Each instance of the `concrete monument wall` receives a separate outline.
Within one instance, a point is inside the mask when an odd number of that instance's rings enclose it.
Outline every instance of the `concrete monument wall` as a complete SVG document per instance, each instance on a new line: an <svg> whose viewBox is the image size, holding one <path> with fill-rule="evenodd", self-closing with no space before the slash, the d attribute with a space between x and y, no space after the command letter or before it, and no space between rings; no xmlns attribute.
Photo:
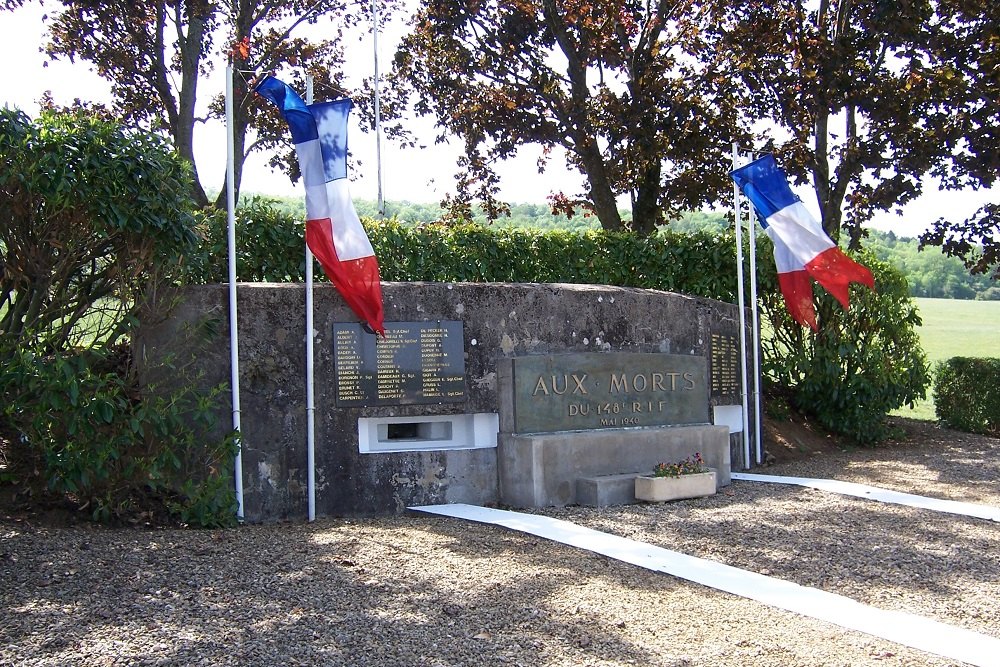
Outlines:
<svg viewBox="0 0 1000 667"><path fill-rule="evenodd" d="M511 360L540 355L635 353L695 356L704 367L705 419L712 420L712 406L738 404L738 311L732 304L652 290L568 284L383 283L386 323L460 323L464 360L464 397L439 402L362 405L345 395L345 353L335 357L335 338L366 336L345 330L345 324L358 321L330 285L318 285L315 291L316 507L317 516L370 515L398 512L410 505L455 502L490 504L501 502L495 429L490 430L490 416L502 413L499 374ZM240 284L238 290L243 470L246 520L254 522L305 518L307 509L304 286L289 284ZM229 381L228 291L226 285L185 288L168 320L144 332L137 342L140 356L151 362L171 352L176 366L192 355L206 385ZM431 441L416 451L361 451L369 438L396 437L402 449L413 439L421 443L417 428L435 430L435 419L463 435L476 448L436 449ZM737 434L729 438L732 468L745 468ZM645 431L642 423L606 424L625 434ZM219 408L220 422L230 424L229 402ZM667 378L650 376L647 380L666 388ZM468 421L447 421L458 415L469 415Z"/></svg>

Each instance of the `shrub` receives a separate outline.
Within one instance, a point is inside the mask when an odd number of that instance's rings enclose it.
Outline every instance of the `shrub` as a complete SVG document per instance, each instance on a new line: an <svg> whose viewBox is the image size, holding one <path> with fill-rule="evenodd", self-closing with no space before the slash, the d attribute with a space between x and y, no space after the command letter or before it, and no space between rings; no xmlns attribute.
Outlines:
<svg viewBox="0 0 1000 667"><path fill-rule="evenodd" d="M936 365L934 386L936 413L941 421L951 428L968 432L1000 436L1000 358L977 358L955 357Z"/></svg>
<svg viewBox="0 0 1000 667"><path fill-rule="evenodd" d="M35 122L17 110L0 109L0 451L7 462L1 480L37 494L46 491L69 499L101 521L121 517L141 509L163 508L181 521L220 526L234 521L235 501L230 474L234 452L233 439L214 430L211 402L222 388L200 395L181 382L160 393L145 390L130 370L124 341L139 317L157 315L159 286L175 277L180 258L196 241L190 198L190 168L159 136L129 129L85 110L44 110Z"/></svg>
<svg viewBox="0 0 1000 667"><path fill-rule="evenodd" d="M127 129L84 110L66 111L46 110L33 122L19 110L0 109L0 343L0 350L40 341L57 350L81 344L114 344L144 301L141 296L150 275L170 269L177 257L195 241L189 199L191 183L189 166L156 135Z"/></svg>
<svg viewBox="0 0 1000 667"><path fill-rule="evenodd" d="M762 338L763 356L762 371L768 384L779 389L800 412L813 416L825 429L848 436L861 444L872 444L889 436L885 418L890 411L925 397L929 379L929 368L915 328L920 324L919 314L909 295L905 279L899 271L868 254L859 259L872 270L876 284L875 292L859 286L852 286L850 310L846 311L820 288L816 288L819 329L815 334L792 321L775 286L776 278L772 263L768 262L762 277L761 291L762 309L772 333Z"/></svg>
<svg viewBox="0 0 1000 667"><path fill-rule="evenodd" d="M135 383L121 368L125 358L96 352L58 353L44 354L32 349L18 349L0 369L0 394L3 398L2 415L18 432L18 469L38 470L37 481L45 487L32 489L36 493L45 491L68 497L98 520L109 521L142 510L165 509L183 522L210 526L227 525L235 520L235 501L231 475L235 452L234 438L204 438L205 434L215 429L214 402L222 388L199 395L183 386L167 395L148 394L136 396ZM30 489L34 480L23 480Z"/></svg>

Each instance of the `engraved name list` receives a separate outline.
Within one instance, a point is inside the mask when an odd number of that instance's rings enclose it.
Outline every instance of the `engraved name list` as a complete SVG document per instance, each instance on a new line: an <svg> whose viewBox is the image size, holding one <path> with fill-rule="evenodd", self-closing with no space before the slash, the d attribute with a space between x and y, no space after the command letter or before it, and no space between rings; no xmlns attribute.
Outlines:
<svg viewBox="0 0 1000 667"><path fill-rule="evenodd" d="M377 341L375 336L364 332L360 324L338 323L334 325L334 354L336 378L336 404L340 406L366 406L460 402L466 400L463 331L462 323L455 321L429 322L385 322L386 337Z"/></svg>

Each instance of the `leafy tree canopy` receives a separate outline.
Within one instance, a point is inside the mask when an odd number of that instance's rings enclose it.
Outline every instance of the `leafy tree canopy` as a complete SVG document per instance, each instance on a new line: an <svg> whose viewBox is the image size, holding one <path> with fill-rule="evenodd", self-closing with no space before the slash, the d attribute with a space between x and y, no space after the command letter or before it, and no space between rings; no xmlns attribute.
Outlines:
<svg viewBox="0 0 1000 667"><path fill-rule="evenodd" d="M729 146L734 139L746 140L740 117L738 81L726 73L717 49L718 37L706 29L709 16L697 2L679 1L638 2L631 0L532 0L502 1L423 0L412 27L396 55L395 73L416 95L415 112L434 115L442 134L458 136L466 145L457 199L448 201L468 219L468 201L478 197L492 218L506 211L496 200L497 180L491 165L515 153L519 146L533 143L565 149L569 164L586 177L585 200L558 193L551 198L554 208L567 210L584 201L607 229L631 228L648 234L663 217L679 209L692 209L729 191ZM632 220L622 219L615 197L624 194L631 195Z"/></svg>
<svg viewBox="0 0 1000 667"><path fill-rule="evenodd" d="M995 281L1000 279L1000 204L987 204L979 209L974 215L964 221L955 223L940 219L926 232L920 236L920 246L940 246L945 253L954 258L960 258L972 274L983 274L989 276Z"/></svg>
<svg viewBox="0 0 1000 667"><path fill-rule="evenodd" d="M753 0L741 3L713 3L713 28L748 91L752 114L778 126L770 142L790 175L799 182L813 182L825 229L835 238L845 226L855 246L863 235L862 226L877 211L895 209L922 194L922 179L930 175L948 189L994 184L1000 167L1000 68L1000 5L988 0L913 0L899 3L880 0L823 0L805 5L795 0ZM976 230L986 234L988 224Z"/></svg>
<svg viewBox="0 0 1000 667"><path fill-rule="evenodd" d="M104 0L59 0L48 22L50 41L45 48L52 58L80 59L93 64L102 77L111 81L115 107L125 120L168 133L181 155L194 165L194 128L208 116L224 116L223 94L215 94L207 108L199 103L199 87L210 73L231 61L239 74L234 81L235 184L238 188L246 155L257 148L287 146L286 130L274 111L249 92L254 74L286 70L281 76L300 87L306 73L314 76L318 96L335 97L344 87L342 38L346 31L363 29L370 24L370 3L363 0L264 0L257 2L209 2L205 0L148 0L124 3ZM209 201L195 167L194 199L201 205ZM322 40L302 35L305 26L323 21ZM271 160L274 165L288 164L287 155ZM6 0L8 10L21 3L16 0ZM389 0L389 12L395 7L394 0ZM224 187L218 201L224 201Z"/></svg>

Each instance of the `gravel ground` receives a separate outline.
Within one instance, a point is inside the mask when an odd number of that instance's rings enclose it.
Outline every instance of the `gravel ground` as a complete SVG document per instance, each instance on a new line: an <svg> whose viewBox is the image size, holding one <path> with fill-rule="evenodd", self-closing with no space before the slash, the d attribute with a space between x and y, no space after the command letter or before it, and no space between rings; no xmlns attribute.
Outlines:
<svg viewBox="0 0 1000 667"><path fill-rule="evenodd" d="M0 665L463 665L852 666L951 665L953 661L530 536L456 520L414 515L372 520L328 519L309 525L250 526L228 531L136 530L46 526L32 519L0 518ZM738 481L711 499L602 509L566 508L543 513L632 538L845 595L880 608L904 610L1000 638L1000 524L840 496L803 488ZM974 437L923 427L906 443L872 450L828 451L759 470L763 473L835 478L928 495L1000 506L1000 440Z"/></svg>

